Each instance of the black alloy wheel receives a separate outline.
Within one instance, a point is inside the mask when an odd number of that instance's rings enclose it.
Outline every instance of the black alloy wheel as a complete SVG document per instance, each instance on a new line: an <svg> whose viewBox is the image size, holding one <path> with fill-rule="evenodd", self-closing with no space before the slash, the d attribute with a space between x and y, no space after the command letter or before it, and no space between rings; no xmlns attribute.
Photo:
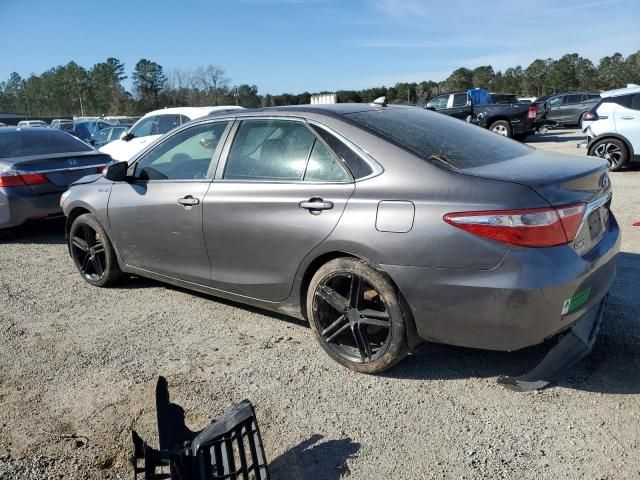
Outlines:
<svg viewBox="0 0 640 480"><path fill-rule="evenodd" d="M118 265L113 248L103 228L92 214L83 214L74 221L69 232L69 247L70 253L78 270L85 281L95 286L107 286L121 277L122 273Z"/></svg>
<svg viewBox="0 0 640 480"><path fill-rule="evenodd" d="M369 373L375 373L390 367L406 355L405 324L397 293L391 283L382 272L357 259L349 258L340 258L332 261L317 272L310 286L308 305L308 310L313 329L321 345L329 355L342 364L354 370Z"/></svg>

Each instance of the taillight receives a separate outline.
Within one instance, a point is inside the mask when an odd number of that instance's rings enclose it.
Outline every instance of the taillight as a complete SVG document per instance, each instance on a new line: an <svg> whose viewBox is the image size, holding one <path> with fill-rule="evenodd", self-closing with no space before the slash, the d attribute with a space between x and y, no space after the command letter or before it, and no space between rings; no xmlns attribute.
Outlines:
<svg viewBox="0 0 640 480"><path fill-rule="evenodd" d="M583 120L592 121L598 120L599 118L598 114L595 112L586 112L583 116L582 118Z"/></svg>
<svg viewBox="0 0 640 480"><path fill-rule="evenodd" d="M582 221L586 204L581 203L559 207L516 210L488 211L477 211L453 213L444 215L444 220L451 225L482 237L509 244L530 247L548 247L566 244L574 240Z"/></svg>
<svg viewBox="0 0 640 480"><path fill-rule="evenodd" d="M48 183L48 179L44 174L38 173L30 173L15 171L7 171L3 172L0 172L0 187L12 187L30 185L39 185Z"/></svg>
<svg viewBox="0 0 640 480"><path fill-rule="evenodd" d="M528 110L528 114L527 118L530 119L535 119L537 114L537 109L535 105L531 105Z"/></svg>

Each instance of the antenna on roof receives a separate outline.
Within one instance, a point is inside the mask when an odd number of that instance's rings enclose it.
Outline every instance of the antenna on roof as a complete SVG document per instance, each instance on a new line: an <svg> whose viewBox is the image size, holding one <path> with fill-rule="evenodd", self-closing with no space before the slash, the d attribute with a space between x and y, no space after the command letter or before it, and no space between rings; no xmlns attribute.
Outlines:
<svg viewBox="0 0 640 480"><path fill-rule="evenodd" d="M373 101L370 105L375 106L380 106L384 107L388 105L387 104L386 96L381 96Z"/></svg>

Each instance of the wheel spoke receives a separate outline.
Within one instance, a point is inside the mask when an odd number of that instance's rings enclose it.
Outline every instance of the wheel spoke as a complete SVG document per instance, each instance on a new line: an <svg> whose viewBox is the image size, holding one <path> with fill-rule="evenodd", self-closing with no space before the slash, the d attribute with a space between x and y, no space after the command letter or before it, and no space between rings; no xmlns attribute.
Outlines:
<svg viewBox="0 0 640 480"><path fill-rule="evenodd" d="M93 250L95 255L102 254L105 252L105 248L103 244L102 243L98 243L94 246L94 250Z"/></svg>
<svg viewBox="0 0 640 480"><path fill-rule="evenodd" d="M337 311L342 313L347 309L349 305L349 301L341 295L331 288L326 285L321 285L317 290L316 294Z"/></svg>
<svg viewBox="0 0 640 480"><path fill-rule="evenodd" d="M337 319L322 331L321 334L322 337L325 338L337 327L341 325L342 323L346 321L346 316L344 315L340 315Z"/></svg>
<svg viewBox="0 0 640 480"><path fill-rule="evenodd" d="M361 317L360 319L360 323L367 325L382 327L387 328L390 326L388 321L367 317Z"/></svg>
<svg viewBox="0 0 640 480"><path fill-rule="evenodd" d="M92 262L95 272L98 276L102 276L104 270L100 257L96 256L94 256Z"/></svg>
<svg viewBox="0 0 640 480"><path fill-rule="evenodd" d="M357 309L360 302L360 298L362 295L362 291L363 283L362 278L357 275L353 274L352 273L351 280L349 298L349 306Z"/></svg>
<svg viewBox="0 0 640 480"><path fill-rule="evenodd" d="M86 244L90 247L91 247L96 243L95 240L95 234L93 230L88 226L87 225L83 225L83 230L85 237Z"/></svg>
<svg viewBox="0 0 640 480"><path fill-rule="evenodd" d="M331 342L348 328L352 325L348 322L347 322L342 326L329 337L324 340L328 343L332 343Z"/></svg>
<svg viewBox="0 0 640 480"><path fill-rule="evenodd" d="M89 247L86 241L81 238L75 235L72 239L72 244L79 249L84 252L88 252L89 248Z"/></svg>
<svg viewBox="0 0 640 480"><path fill-rule="evenodd" d="M358 324L353 324L351 328L353 337L357 348L360 354L361 361L364 362L372 358L372 352L366 328Z"/></svg>
<svg viewBox="0 0 640 480"><path fill-rule="evenodd" d="M374 310L368 309L364 309L359 311L360 315L363 317L374 319L384 320L388 320L389 319L389 315L386 311L382 312Z"/></svg>
<svg viewBox="0 0 640 480"><path fill-rule="evenodd" d="M84 259L83 259L81 264L80 271L84 274L85 274L91 258L89 253L87 253L84 255Z"/></svg>

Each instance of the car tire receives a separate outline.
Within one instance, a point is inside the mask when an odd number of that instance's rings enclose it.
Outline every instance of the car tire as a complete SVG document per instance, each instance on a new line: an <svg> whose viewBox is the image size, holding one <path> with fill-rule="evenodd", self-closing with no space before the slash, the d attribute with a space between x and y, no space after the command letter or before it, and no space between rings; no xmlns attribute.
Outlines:
<svg viewBox="0 0 640 480"><path fill-rule="evenodd" d="M629 151L623 141L615 138L604 138L594 143L590 148L588 154L594 156L604 159L609 163L609 171L619 171L626 165L629 159Z"/></svg>
<svg viewBox="0 0 640 480"><path fill-rule="evenodd" d="M331 260L320 268L312 278L307 293L307 315L316 339L328 355L339 363L354 371L371 374L382 372L394 365L408 354L405 317L399 293L391 281L385 273L366 262L356 258L345 257Z"/></svg>
<svg viewBox="0 0 640 480"><path fill-rule="evenodd" d="M118 263L115 251L105 231L97 219L93 214L84 214L77 217L73 222L69 231L69 250L72 258L82 278L90 284L99 287L108 287L118 281L123 275Z"/></svg>
<svg viewBox="0 0 640 480"><path fill-rule="evenodd" d="M512 138L512 130L511 126L509 122L504 120L499 120L494 122L489 126L489 130L495 133L508 138Z"/></svg>

